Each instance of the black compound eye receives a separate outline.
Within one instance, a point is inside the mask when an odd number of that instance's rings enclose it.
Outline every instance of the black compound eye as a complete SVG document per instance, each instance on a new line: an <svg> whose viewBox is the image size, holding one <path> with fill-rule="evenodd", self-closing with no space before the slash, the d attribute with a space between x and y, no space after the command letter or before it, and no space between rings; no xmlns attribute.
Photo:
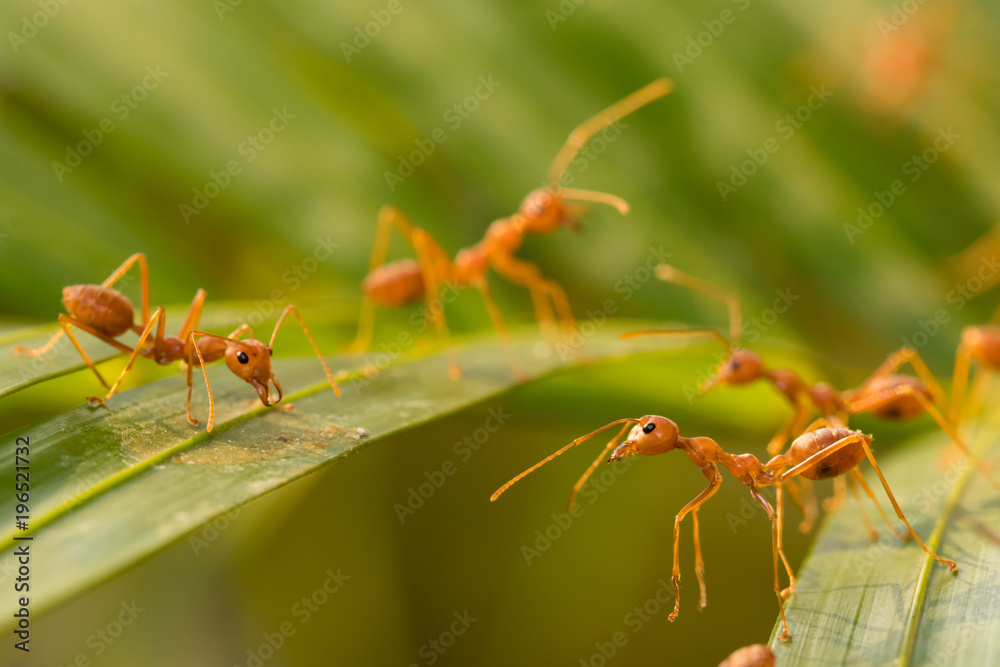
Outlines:
<svg viewBox="0 0 1000 667"><path fill-rule="evenodd" d="M741 362L735 359L731 361L730 365L733 370L737 370L740 368Z"/></svg>
<svg viewBox="0 0 1000 667"><path fill-rule="evenodd" d="M238 361L242 364L246 364L250 361L248 356L245 351L240 351L237 355Z"/></svg>
<svg viewBox="0 0 1000 667"><path fill-rule="evenodd" d="M642 429L644 433L648 434L655 430L656 426L657 425L653 422L648 422Z"/></svg>

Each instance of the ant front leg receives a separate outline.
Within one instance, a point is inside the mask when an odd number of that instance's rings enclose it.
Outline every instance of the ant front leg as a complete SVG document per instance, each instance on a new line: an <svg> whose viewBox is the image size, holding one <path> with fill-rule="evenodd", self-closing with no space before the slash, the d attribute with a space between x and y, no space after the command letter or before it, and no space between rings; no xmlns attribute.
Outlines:
<svg viewBox="0 0 1000 667"><path fill-rule="evenodd" d="M668 617L668 621L674 621L679 614L680 600L679 586L681 575L679 561L679 537L680 523L687 514L696 510L717 492L722 480L715 463L708 463L702 469L703 474L709 479L709 486L694 499L682 508L675 518L673 541L673 557L672 580L675 596L675 603L673 611Z"/></svg>
<svg viewBox="0 0 1000 667"><path fill-rule="evenodd" d="M473 282L480 294L500 339L513 376L519 382L526 382L530 378L520 369L513 351L509 333L499 308L493 298L486 278L484 277Z"/></svg>
<svg viewBox="0 0 1000 667"><path fill-rule="evenodd" d="M65 333L86 364L97 376L102 385L108 388L109 386L74 334L70 327L74 326L113 346L124 353L132 353L134 350L115 339L68 315L59 314L59 323Z"/></svg>
<svg viewBox="0 0 1000 667"><path fill-rule="evenodd" d="M461 373L451 343L450 334L444 314L443 302L440 297L440 288L439 284L443 270L453 274L453 266L443 251L428 233L418 228L412 234L411 239L416 251L423 275L426 293L425 297L427 310L431 316L448 359L449 375L453 380L459 380Z"/></svg>
<svg viewBox="0 0 1000 667"><path fill-rule="evenodd" d="M784 597L779 578L779 561L783 562L790 577L790 589L794 588L794 578L788 565L782 550L780 522L777 514L754 486L749 486L750 493L754 499L764 510L772 524L773 575L774 579L774 591L777 598L782 626L782 633L778 636L781 641L790 641L790 637L784 612ZM779 495L779 502L783 502L783 498Z"/></svg>
<svg viewBox="0 0 1000 667"><path fill-rule="evenodd" d="M143 329L126 365L118 379L103 398L89 397L89 402L92 408L102 404L111 398L126 375L131 369L136 359L142 352L143 346L151 334L153 326L158 323L158 328L153 349L155 350L159 343L163 340L165 328L165 319L163 307L158 307Z"/></svg>
<svg viewBox="0 0 1000 667"><path fill-rule="evenodd" d="M542 335L546 340L554 342L558 337L558 329L555 315L544 280L538 267L528 262L506 256L494 259L494 268L502 276L515 284L528 289L532 300L536 318L539 324Z"/></svg>

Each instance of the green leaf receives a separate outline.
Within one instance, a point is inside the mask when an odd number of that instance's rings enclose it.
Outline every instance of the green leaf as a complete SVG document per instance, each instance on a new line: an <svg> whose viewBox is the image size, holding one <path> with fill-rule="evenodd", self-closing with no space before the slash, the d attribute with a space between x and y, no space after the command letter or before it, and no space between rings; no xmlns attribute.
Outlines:
<svg viewBox="0 0 1000 667"><path fill-rule="evenodd" d="M947 459L948 439L938 435L917 440L878 461L908 520L930 549L960 565L956 575L926 555L914 541L903 543L888 533L866 498L866 509L881 534L877 542L869 540L853 500L827 518L800 572L797 590L785 609L793 642L773 642L780 665L841 665L848 666L987 665L1000 663L1000 592L996 586L1000 572L1000 496L958 453ZM997 452L997 430L989 427L976 439L974 450ZM895 518L879 483L867 463L861 464L882 506Z"/></svg>
<svg viewBox="0 0 1000 667"><path fill-rule="evenodd" d="M274 368L295 408L287 411L263 407L250 387L222 368L209 367L216 407L215 427L210 434L186 421L186 386L184 377L173 377L118 394L101 408L79 407L5 436L0 462L0 479L14 479L14 439L30 437L31 517L33 576L46 585L33 594L33 611L42 611L130 565L205 522L267 492L347 456L389 434L396 433L486 399L516 385L495 337L455 348L464 373L460 381L449 381L444 358L436 356L388 367L372 379L356 373L342 384L342 397L335 397L316 358L275 359ZM681 344L669 338L619 342L617 337L626 327L606 325L588 340L585 353L519 339L514 348L523 368L533 379L561 368L642 351L680 348ZM17 531L8 523L0 533L0 572L11 573ZM207 402L202 385L195 391L195 415L204 421ZM0 617L11 619L15 601L12 595L0 600ZM14 517L14 499L0 496L0 517ZM340 357L329 360L334 371L348 362Z"/></svg>

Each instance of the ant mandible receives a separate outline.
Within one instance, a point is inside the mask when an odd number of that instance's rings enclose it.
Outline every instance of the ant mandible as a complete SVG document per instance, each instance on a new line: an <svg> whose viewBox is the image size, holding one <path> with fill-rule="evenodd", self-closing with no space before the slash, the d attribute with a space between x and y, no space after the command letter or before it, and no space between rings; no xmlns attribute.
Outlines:
<svg viewBox="0 0 1000 667"><path fill-rule="evenodd" d="M533 191L524 199L515 215L492 222L481 242L460 251L453 261L426 230L414 226L400 210L386 205L379 211L376 235L368 273L362 283L363 299L357 335L349 349L356 354L368 350L372 336L375 306L402 307L424 299L442 344L448 351L449 376L457 380L461 371L450 348L450 336L439 298L440 287L445 283L458 287L474 286L480 294L505 350L514 377L523 377L512 352L506 325L489 289L486 275L491 268L508 280L529 290L542 333L550 338L557 331L555 311L564 330L569 333L575 329L575 321L564 290L555 282L546 278L535 264L516 258L515 254L528 234L548 234L563 228L579 230L577 218L587 210L577 202L586 201L607 204L626 214L630 208L624 200L611 194L562 187L560 183L574 157L593 135L641 107L669 93L674 85L669 79L659 79L614 104L574 129L549 169L545 188ZM393 226L413 247L418 258L385 263Z"/></svg>
<svg viewBox="0 0 1000 667"><path fill-rule="evenodd" d="M688 513L692 515L695 552L695 567L700 589L700 608L704 608L707 601L697 513L701 506L717 492L722 480L717 465L721 465L750 490L751 497L764 509L772 525L772 539L774 590L778 602L782 628L779 638L786 641L791 639L784 613L783 600L795 590L795 578L783 552L782 529L784 506L782 488L786 481L799 475L815 480L851 473L859 477L867 493L889 524L870 488L856 469L861 460L867 458L876 472L896 513L925 552L954 571L958 570L955 562L943 559L928 549L909 523L894 497L871 451L871 436L822 419L816 421L792 443L787 452L763 464L752 454L730 455L709 437L683 438L676 423L664 417L648 415L639 419L629 418L616 420L587 435L578 438L504 484L489 498L492 502L519 480L578 444L615 425L625 424L576 483L570 498L571 507L580 489L602 460L610 453L609 463L635 454L656 455L679 449L686 453L692 463L700 468L710 485L676 514L674 525L672 581L675 594L675 606L667 620L674 621L679 613L680 600L679 531L681 522ZM759 488L776 486L776 512L760 493ZM791 580L788 589L782 590L779 581L779 560ZM623 442L619 442L630 424L631 429Z"/></svg>
<svg viewBox="0 0 1000 667"><path fill-rule="evenodd" d="M714 376L701 385L701 390L706 391L716 386L749 384L762 379L771 383L793 407L795 414L768 444L768 455L775 456L791 436L801 433L808 417L810 402L821 416L846 424L849 416L870 412L876 417L887 420L903 420L917 417L924 413L930 415L966 456L975 461L979 470L994 487L1000 490L1000 485L985 466L974 457L953 425L937 406L947 406L947 400L941 386L919 354L912 348L904 347L891 354L860 387L842 392L825 383L809 385L792 369L769 369L760 355L739 345L742 329L740 304L738 298L703 280L685 273L669 265L660 265L656 271L657 277L725 302L729 311L730 335L729 340L716 330L685 330L639 331L622 334L624 339L650 335L711 336L727 347L728 355L719 366ZM913 367L919 377L895 374L907 362ZM988 330L981 327L968 330L969 341L984 339L980 332ZM802 527L805 532L810 528L814 514L809 511ZM997 358L1000 362L1000 326L995 339ZM836 505L843 496L843 487L838 487ZM988 349L988 343L981 343L979 349Z"/></svg>
<svg viewBox="0 0 1000 667"><path fill-rule="evenodd" d="M165 336L165 317L163 307L158 307L150 317L148 270L145 254L137 253L129 258L100 285L76 285L63 288L63 302L69 314L59 314L60 331L38 349L15 348L14 353L32 356L43 354L52 348L65 333L85 362L109 391L103 398L89 397L90 406L102 404L112 397L138 356L142 356L164 366L180 360L187 365L187 420L194 425L200 424L191 413L194 366L202 366L209 400L209 413L207 431L211 431L214 423L214 401L205 365L223 359L231 372L254 387L265 407L278 403L283 398L283 391L271 367L273 345L279 329L289 314L294 313L317 355L336 394L340 395L339 388L298 310L294 305L287 306L278 318L269 345L254 339L251 327L244 323L227 337L196 330L206 293L202 288L198 290L177 336ZM79 342L71 327L84 331L130 355L128 362L115 384L109 386ZM135 264L139 264L141 283L141 323L134 324L134 310L130 299L111 287ZM134 347L129 347L117 339L130 330L140 335ZM269 393L272 382L278 394L276 399ZM150 341L154 325L158 328ZM250 338L239 340L246 333Z"/></svg>

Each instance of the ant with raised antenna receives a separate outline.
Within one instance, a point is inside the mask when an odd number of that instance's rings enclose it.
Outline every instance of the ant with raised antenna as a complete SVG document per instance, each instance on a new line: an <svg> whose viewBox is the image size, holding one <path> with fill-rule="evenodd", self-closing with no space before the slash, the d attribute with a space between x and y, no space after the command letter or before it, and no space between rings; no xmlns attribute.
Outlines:
<svg viewBox="0 0 1000 667"><path fill-rule="evenodd" d="M680 609L680 577L679 552L680 523L688 513L692 515L695 555L695 568L700 590L699 608L705 608L707 601L697 513L701 506L717 492L723 479L717 467L721 465L750 490L751 497L764 509L772 525L774 591L778 601L782 628L779 638L786 641L791 639L784 613L784 601L795 589L795 577L782 549L782 529L784 506L782 489L787 480L800 476L815 480L830 478L849 473L860 481L870 499L875 503L887 524L891 524L862 476L855 468L866 457L875 471L896 513L925 553L956 572L957 564L930 551L913 529L895 499L871 451L871 436L822 418L810 425L803 434L796 438L786 452L763 464L752 454L731 455L709 437L682 437L676 423L664 417L648 415L639 419L629 418L616 420L571 442L501 486L490 498L491 503L522 478L574 447L603 431L619 424L624 424L574 486L570 499L571 508L580 489L602 460L616 461L634 454L656 455L679 449L686 453L692 464L700 468L709 481L709 486L677 513L674 524L672 581L675 595L675 606L667 620L675 621ZM776 487L776 511L758 489L769 486ZM789 588L782 590L779 579L779 560L790 579Z"/></svg>
<svg viewBox="0 0 1000 667"><path fill-rule="evenodd" d="M622 214L628 214L629 205L619 197L605 193L561 187L561 182L574 157L593 135L643 106L669 93L673 87L672 82L664 77L631 94L575 128L557 155L549 170L545 187L529 193L514 215L491 223L482 241L458 252L453 261L425 229L414 226L398 208L386 205L379 211L376 235L368 273L362 283L363 299L357 335L349 349L356 354L368 350L373 332L375 306L402 307L424 299L442 344L448 351L449 375L456 380L461 373L450 347L450 336L439 297L442 282L461 287L473 286L478 290L504 347L514 377L523 378L512 351L507 327L488 287L487 274L490 267L509 281L528 289L543 335L552 336L557 330L555 312L565 333L575 331L575 321L565 292L559 284L545 277L536 264L514 257L527 235L552 233L563 227L575 231L579 229L578 217L587 209L576 202L594 202L613 206ZM418 258L385 263L393 226L413 247Z"/></svg>
<svg viewBox="0 0 1000 667"><path fill-rule="evenodd" d="M194 366L202 366L209 400L208 432L212 430L214 419L214 401L205 365L223 359L231 372L254 387L265 407L281 402L283 391L270 365L276 335L288 315L293 312L323 366L334 392L339 396L339 388L296 306L288 305L280 315L268 345L254 339L251 327L244 323L227 337L196 330L206 293L202 288L198 290L177 336L165 336L165 308L159 307L150 315L148 268L145 254L138 253L131 256L100 285L76 285L63 288L63 302L68 313L59 315L60 330L41 347L31 350L21 347L14 349L15 355L38 356L50 350L64 334L68 337L85 362L109 391L103 398L89 397L89 403L94 408L110 399L139 356L150 359L161 365L168 365L178 360L187 365L187 420L194 425L200 424L191 413ZM71 327L82 330L131 356L115 384L109 386L79 342ZM112 287L135 264L139 264L141 283L141 322L134 324L134 309L130 299ZM130 330L140 335L134 347L129 347L117 339ZM271 396L270 386L273 382L278 398ZM251 337L240 340L245 333ZM154 324L157 332L152 335Z"/></svg>
<svg viewBox="0 0 1000 667"><path fill-rule="evenodd" d="M623 339L654 335L691 336L711 336L727 348L728 354L719 366L714 376L700 385L703 392L717 386L729 385L738 386L761 380L768 381L792 406L795 414L768 444L768 454L774 456L780 451L789 438L801 432L808 418L810 404L824 417L847 425L849 416L868 413L885 420L903 420L917 417L925 413L931 416L996 489L1000 490L1000 485L988 470L970 451L956 429L937 406L945 407L948 403L943 390L919 354L913 348L905 347L893 353L857 388L840 392L827 383L809 385L792 369L769 369L760 355L739 345L742 331L741 308L738 298L705 281L668 265L659 265L656 271L657 277L725 302L729 313L730 335L728 339L718 331L705 329L636 331L623 334ZM804 508L803 532L808 532L815 517L815 509L808 501ZM912 366L919 377L895 374L906 362ZM826 509L838 506L845 494L842 485ZM1000 362L1000 328L996 329L997 358ZM970 333L970 340L981 334ZM857 490L852 488L852 492L857 498Z"/></svg>

